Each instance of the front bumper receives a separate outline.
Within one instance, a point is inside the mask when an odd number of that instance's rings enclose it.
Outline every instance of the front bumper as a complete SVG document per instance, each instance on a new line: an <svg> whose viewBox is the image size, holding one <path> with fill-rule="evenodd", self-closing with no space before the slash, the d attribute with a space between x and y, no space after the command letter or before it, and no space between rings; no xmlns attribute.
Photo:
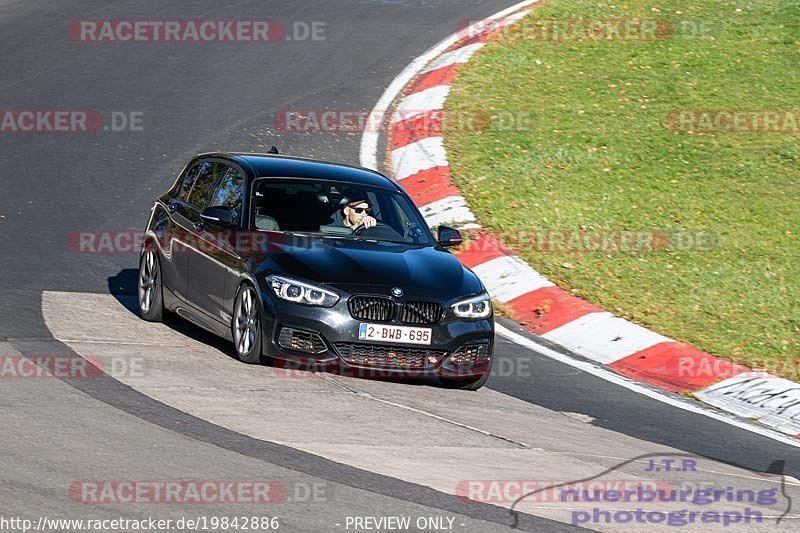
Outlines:
<svg viewBox="0 0 800 533"><path fill-rule="evenodd" d="M494 337L494 322L491 316L487 319L467 320L455 317L447 304L444 317L438 322L431 327L431 345L371 342L359 339L358 334L362 321L351 316L347 303L349 295L343 295L335 306L328 308L314 307L285 301L275 297L269 287L263 286L261 292L265 311L262 315L262 350L265 355L296 368L309 368L362 377L414 378L435 376L441 378L470 381L479 378L489 372L492 364ZM283 346L278 342L283 328L318 334L324 343L324 351L313 353L289 349L284 339ZM387 325L409 325L394 321Z"/></svg>

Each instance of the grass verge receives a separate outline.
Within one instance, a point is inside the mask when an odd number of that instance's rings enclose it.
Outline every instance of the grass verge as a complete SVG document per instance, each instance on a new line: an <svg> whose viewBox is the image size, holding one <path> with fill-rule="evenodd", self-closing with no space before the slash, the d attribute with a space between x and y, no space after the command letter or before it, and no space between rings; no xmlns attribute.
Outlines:
<svg viewBox="0 0 800 533"><path fill-rule="evenodd" d="M455 180L484 226L503 235L513 250L556 283L617 314L716 355L761 368L797 381L800 358L800 123L791 128L791 113L780 113L778 128L758 122L754 132L746 117L730 132L720 111L793 111L800 117L800 6L793 0L696 0L601 2L594 0L554 0L534 10L516 30L500 33L460 72L447 102L445 116L481 115L481 128L465 127L463 120L446 123L444 137ZM657 39L645 40L624 32L628 39L597 40L580 38L578 19L596 21L638 18L657 24ZM587 240L620 231L649 232L667 246L637 247L623 253L603 244L597 252ZM556 20L561 24L557 34L547 30Z"/></svg>

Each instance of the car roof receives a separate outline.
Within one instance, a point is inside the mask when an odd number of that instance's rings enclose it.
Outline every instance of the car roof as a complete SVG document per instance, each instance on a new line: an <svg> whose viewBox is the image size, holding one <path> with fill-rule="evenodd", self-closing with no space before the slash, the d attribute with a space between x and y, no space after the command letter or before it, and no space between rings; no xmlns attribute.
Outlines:
<svg viewBox="0 0 800 533"><path fill-rule="evenodd" d="M291 156L275 154L243 153L235 152L215 152L201 154L195 157L214 157L228 159L252 170L255 178L267 177L286 178L304 178L332 180L402 190L395 182L380 173L367 169L348 165Z"/></svg>

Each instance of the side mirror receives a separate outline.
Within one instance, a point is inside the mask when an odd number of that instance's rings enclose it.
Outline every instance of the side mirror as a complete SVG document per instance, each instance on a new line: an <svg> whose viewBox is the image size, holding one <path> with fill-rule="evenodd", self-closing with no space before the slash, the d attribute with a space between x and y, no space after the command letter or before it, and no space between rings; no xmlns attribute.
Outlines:
<svg viewBox="0 0 800 533"><path fill-rule="evenodd" d="M439 226L438 231L438 242L443 247L451 247L461 245L463 241L462 237L459 231L451 227L445 226Z"/></svg>
<svg viewBox="0 0 800 533"><path fill-rule="evenodd" d="M232 220L233 220L232 212L231 208L224 206L216 206L214 207L210 207L206 209L201 213L200 217L204 223L205 222L228 227L232 227L234 225Z"/></svg>

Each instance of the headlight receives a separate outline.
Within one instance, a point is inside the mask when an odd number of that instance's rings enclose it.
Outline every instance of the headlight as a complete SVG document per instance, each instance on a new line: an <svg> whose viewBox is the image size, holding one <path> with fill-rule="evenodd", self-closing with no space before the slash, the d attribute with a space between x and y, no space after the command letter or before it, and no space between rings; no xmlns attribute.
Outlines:
<svg viewBox="0 0 800 533"><path fill-rule="evenodd" d="M280 276L270 275L267 280L276 296L282 299L292 302L306 305L326 307L330 307L336 304L339 299L337 294L317 286Z"/></svg>
<svg viewBox="0 0 800 533"><path fill-rule="evenodd" d="M491 315L492 311L491 300L489 294L484 294L455 303L451 307L456 316L463 318L486 318Z"/></svg>

